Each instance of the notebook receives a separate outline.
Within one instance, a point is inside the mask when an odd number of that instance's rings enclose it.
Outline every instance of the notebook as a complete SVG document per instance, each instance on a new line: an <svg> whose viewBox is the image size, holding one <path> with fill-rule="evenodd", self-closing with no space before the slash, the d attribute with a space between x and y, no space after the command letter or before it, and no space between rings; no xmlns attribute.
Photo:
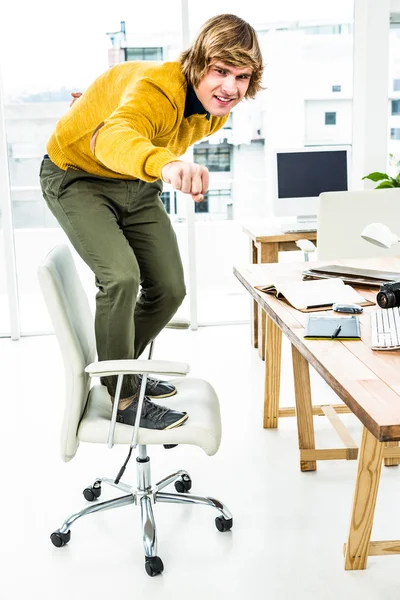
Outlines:
<svg viewBox="0 0 400 600"><path fill-rule="evenodd" d="M339 278L345 282L355 284L358 286L377 287L389 281L396 281L400 280L400 273L357 268L355 267L348 267L340 265L326 265L328 266L314 267L303 272L303 280L334 278Z"/></svg>
<svg viewBox="0 0 400 600"><path fill-rule="evenodd" d="M346 317L323 316L315 315L309 315L305 328L304 339L323 339L342 340L357 340L361 339L361 334L358 316L354 315Z"/></svg>
<svg viewBox="0 0 400 600"><path fill-rule="evenodd" d="M334 303L341 303L346 304L351 303L365 306L375 304L367 300L351 287L338 278L325 279L310 281L305 281L285 282L261 286L254 286L259 290L263 292L275 295L278 299L284 299L295 308L302 312L306 312L318 310L330 310Z"/></svg>

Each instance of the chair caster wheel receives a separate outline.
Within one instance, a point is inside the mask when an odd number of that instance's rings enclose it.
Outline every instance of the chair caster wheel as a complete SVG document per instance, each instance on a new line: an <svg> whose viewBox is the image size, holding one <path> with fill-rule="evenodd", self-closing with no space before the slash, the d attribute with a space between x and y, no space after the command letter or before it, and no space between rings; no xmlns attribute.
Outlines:
<svg viewBox="0 0 400 600"><path fill-rule="evenodd" d="M230 531L233 525L233 519L226 519L222 516L220 516L215 518L215 522L217 529L221 532L223 532Z"/></svg>
<svg viewBox="0 0 400 600"><path fill-rule="evenodd" d="M175 483L175 488L178 493L183 493L187 492L191 489L192 485L192 481L188 475L182 475L181 479L178 479Z"/></svg>
<svg viewBox="0 0 400 600"><path fill-rule="evenodd" d="M71 537L71 533L68 529L67 533L62 533L58 531L52 533L50 537L52 544L57 547L61 547L65 545L69 542Z"/></svg>
<svg viewBox="0 0 400 600"><path fill-rule="evenodd" d="M101 493L101 485L96 485L92 486L91 486L83 490L83 494L86 500L91 502L100 497Z"/></svg>
<svg viewBox="0 0 400 600"><path fill-rule="evenodd" d="M162 561L160 557L156 556L154 557L146 557L145 560L145 569L148 575L152 577L162 573L164 569L164 566Z"/></svg>

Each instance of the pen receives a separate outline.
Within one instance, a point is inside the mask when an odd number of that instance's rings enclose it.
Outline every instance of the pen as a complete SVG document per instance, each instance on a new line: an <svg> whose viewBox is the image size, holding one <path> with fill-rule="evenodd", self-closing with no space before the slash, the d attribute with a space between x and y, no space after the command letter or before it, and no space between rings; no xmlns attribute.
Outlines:
<svg viewBox="0 0 400 600"><path fill-rule="evenodd" d="M334 331L331 337L331 339L332 339L336 338L341 330L341 325L338 325Z"/></svg>

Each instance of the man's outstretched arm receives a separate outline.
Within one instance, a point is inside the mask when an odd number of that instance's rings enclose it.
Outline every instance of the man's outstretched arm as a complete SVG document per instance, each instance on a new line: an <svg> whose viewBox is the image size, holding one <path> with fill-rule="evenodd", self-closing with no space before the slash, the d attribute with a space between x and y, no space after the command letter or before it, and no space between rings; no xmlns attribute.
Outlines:
<svg viewBox="0 0 400 600"><path fill-rule="evenodd" d="M207 168L198 164L181 161L174 161L165 165L162 169L162 178L164 182L171 184L173 188L187 194L191 194L194 201L199 202L203 200L204 194L208 191L209 179L209 173Z"/></svg>

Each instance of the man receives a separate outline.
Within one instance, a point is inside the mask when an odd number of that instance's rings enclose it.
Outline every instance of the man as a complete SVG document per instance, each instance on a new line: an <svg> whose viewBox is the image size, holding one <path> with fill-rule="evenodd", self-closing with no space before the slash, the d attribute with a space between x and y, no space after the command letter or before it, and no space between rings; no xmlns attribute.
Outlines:
<svg viewBox="0 0 400 600"><path fill-rule="evenodd" d="M192 46L182 54L178 62L129 62L116 65L98 78L79 98L75 95L71 108L59 121L48 143L46 155L41 165L40 178L44 198L74 247L95 274L97 288L95 328L98 360L137 358L174 315L185 295L184 275L175 234L160 199L163 181L171 184L173 188L192 195L194 202L200 202L208 189L208 170L203 166L179 160L189 146L214 133L224 125L232 108L245 98L252 98L261 88L262 58L255 31L249 24L234 15L224 14L207 20ZM177 392L170 383L149 379L141 419L141 427L164 429L179 426L187 419L187 414L171 410L153 403L149 398L164 398ZM124 376L117 421L133 425L136 418L138 377ZM114 400L116 377L106 377L101 379Z"/></svg>

